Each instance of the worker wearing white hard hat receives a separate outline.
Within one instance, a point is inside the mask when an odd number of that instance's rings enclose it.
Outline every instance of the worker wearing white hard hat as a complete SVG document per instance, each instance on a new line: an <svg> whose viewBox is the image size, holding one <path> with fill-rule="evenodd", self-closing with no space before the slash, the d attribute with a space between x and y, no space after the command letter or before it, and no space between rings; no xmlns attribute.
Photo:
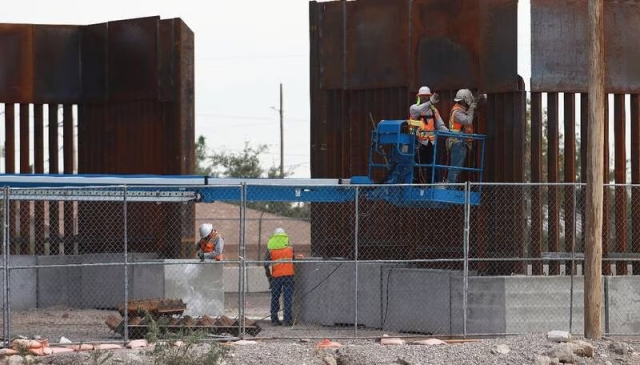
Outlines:
<svg viewBox="0 0 640 365"><path fill-rule="evenodd" d="M289 240L289 236L283 228L276 228L269 239L264 260L265 273L269 281L269 286L271 290L271 303L270 307L271 321L272 325L282 325L289 326L293 325L293 309L292 304L294 289L294 265L292 261L295 257L294 252ZM283 296L284 312L282 323L279 318L280 302L280 296Z"/></svg>
<svg viewBox="0 0 640 365"><path fill-rule="evenodd" d="M455 103L451 110L449 121L449 128L451 132L458 133L473 134L473 125L474 115L477 105L472 93L469 89L459 89L456 94L454 100ZM447 141L447 148L451 167L448 171L447 180L448 183L456 183L461 170L455 167L463 167L467 154L467 150L472 148L472 139L453 138L449 137Z"/></svg>
<svg viewBox="0 0 640 365"><path fill-rule="evenodd" d="M212 259L216 261L220 261L223 260L224 240L223 236L219 233L211 223L205 223L199 226L200 239L197 244L199 249L197 253L198 258L202 261L206 259Z"/></svg>
<svg viewBox="0 0 640 365"><path fill-rule="evenodd" d="M418 91L416 103L410 106L409 111L410 124L416 127L415 132L418 143L418 147L415 156L415 161L419 166L414 169L413 183L432 183L440 181L438 171L433 170L433 165L439 162L434 160L435 131L448 131L442 119L438 110L435 106L439 100L438 95L431 92L431 89L427 86L421 86Z"/></svg>

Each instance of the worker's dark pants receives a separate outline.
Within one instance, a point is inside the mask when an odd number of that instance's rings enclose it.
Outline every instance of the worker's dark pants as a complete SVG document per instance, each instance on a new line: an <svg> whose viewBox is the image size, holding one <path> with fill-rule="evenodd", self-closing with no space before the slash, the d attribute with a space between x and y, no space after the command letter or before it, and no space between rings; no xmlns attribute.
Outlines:
<svg viewBox="0 0 640 365"><path fill-rule="evenodd" d="M434 143L429 143L428 145L418 144L418 151L416 154L415 162L419 164L427 164L434 165ZM434 169L430 167L418 167L414 169L414 177L413 179L414 183L430 183L439 182L437 171L435 176L432 176Z"/></svg>
<svg viewBox="0 0 640 365"><path fill-rule="evenodd" d="M280 309L280 305L279 301L281 293L283 294L284 302L284 315L283 320L285 324L291 325L293 321L292 308L292 302L294 290L294 276L283 276L281 277L273 277L271 281L271 321L278 321L278 313Z"/></svg>

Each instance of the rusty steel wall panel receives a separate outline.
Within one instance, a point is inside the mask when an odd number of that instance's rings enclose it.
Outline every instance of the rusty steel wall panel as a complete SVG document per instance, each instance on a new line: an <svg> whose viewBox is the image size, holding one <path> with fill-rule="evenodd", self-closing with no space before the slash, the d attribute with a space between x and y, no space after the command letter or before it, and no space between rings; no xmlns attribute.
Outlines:
<svg viewBox="0 0 640 365"><path fill-rule="evenodd" d="M518 60L517 53L517 40L518 29L517 25L518 15L518 2L513 0L492 0L490 1L479 1L479 32L480 36L479 43L479 83L477 87L483 92L504 92L516 90L525 90L519 87L519 79L517 75ZM465 29L463 25L461 29Z"/></svg>
<svg viewBox="0 0 640 365"><path fill-rule="evenodd" d="M34 75L38 75L34 79L34 90L33 101L41 103L54 102L54 101L72 103L77 102L81 95L80 74L80 30L79 26L43 25L33 25L33 32Z"/></svg>
<svg viewBox="0 0 640 365"><path fill-rule="evenodd" d="M30 105L34 104L34 172L44 173L44 160L48 157L49 173L73 174L76 161L79 173L192 174L195 165L194 66L194 34L180 18L161 21L158 16L82 26L22 25L0 25L0 102L5 102L6 150L5 172L16 173L16 102L20 110L20 173L31 172L30 139ZM48 203L49 215L45 223L45 204L37 201L32 207L34 223L50 226L50 255L60 254L60 247L68 247L67 252L77 243L81 253L122 250L122 220L111 222L113 230L108 242L92 247L91 234L106 224L92 203L65 202L61 204ZM159 207L151 204L140 208L143 213L129 222L132 227L144 227L156 216L152 246L135 228L131 229L130 249L141 252L158 252L163 257L177 258L182 254L175 242L193 241L194 206ZM35 251L30 253L30 204L11 203L11 253L44 254L43 237L37 231ZM48 103L48 151L44 151L43 103ZM78 146L76 155L73 125L74 104L78 107ZM74 233L74 210L81 212L82 223ZM63 143L62 157L59 148L59 134L62 130ZM59 127L59 106L62 110L62 128Z"/></svg>
<svg viewBox="0 0 640 365"><path fill-rule="evenodd" d="M175 60L176 56L176 34L175 30L179 23L180 19L168 19L160 21L159 26L158 59L158 99L161 101L171 101L176 100L176 96L174 92L176 84L175 71L176 64Z"/></svg>
<svg viewBox="0 0 640 365"><path fill-rule="evenodd" d="M568 0L564 1L548 0L531 0L531 43L532 65L531 85L532 91L587 92L588 88L588 23L587 0ZM604 12L605 53L606 72L605 73L606 91L612 93L636 93L640 91L640 70L637 66L637 61L640 57L640 47L638 47L637 35L640 31L640 1L605 0Z"/></svg>
<svg viewBox="0 0 640 365"><path fill-rule="evenodd" d="M346 55L347 89L367 89L392 87L404 84L409 76L407 72L409 63L408 52L409 42L408 37L409 15L409 2L393 0L369 0L365 2L347 2L347 22Z"/></svg>
<svg viewBox="0 0 640 365"><path fill-rule="evenodd" d="M158 27L159 17L142 18L108 22L108 53L107 57L108 73L108 91L109 99L115 101L125 101L157 98L158 80Z"/></svg>
<svg viewBox="0 0 640 365"><path fill-rule="evenodd" d="M346 2L326 2L320 3L314 2L310 2L310 8L315 8L316 22L312 23L318 28L315 34L318 38L318 58L319 62L318 69L320 73L320 88L327 90L329 89L346 88L345 82L346 50L345 38L346 16Z"/></svg>
<svg viewBox="0 0 640 365"><path fill-rule="evenodd" d="M513 0L371 0L367 1L356 1L310 2L310 26L312 38L317 38L317 51L320 88L325 89L368 89L404 86L416 91L424 83L435 89L454 90L461 88L481 89L486 92L501 92L516 90L518 84L517 73L517 1Z"/></svg>
<svg viewBox="0 0 640 365"><path fill-rule="evenodd" d="M421 84L425 84L434 89L442 90L446 89L475 88L479 82L479 29L479 6L477 0L417 0L413 2L411 47L415 55L413 62L416 79L412 85L412 90L417 90Z"/></svg>
<svg viewBox="0 0 640 365"><path fill-rule="evenodd" d="M32 26L25 24L0 24L0 101L10 103L29 102L33 96L33 79L34 81L33 68Z"/></svg>
<svg viewBox="0 0 640 365"><path fill-rule="evenodd" d="M196 163L195 150L195 112L194 108L195 102L195 69L194 56L195 40L193 31L182 20L178 19L173 22L176 42L175 47L174 75L175 85L173 89L175 94L175 102L169 104L167 108L175 110L166 114L168 130L174 131L168 136L166 146L173 146L176 150L170 150L172 163L164 167L164 174L193 174ZM180 136L176 143L175 139L176 134Z"/></svg>
<svg viewBox="0 0 640 365"><path fill-rule="evenodd" d="M107 72L108 38L108 23L100 23L81 27L81 56L82 60L81 67L82 102L105 102L107 99L107 81L108 77Z"/></svg>

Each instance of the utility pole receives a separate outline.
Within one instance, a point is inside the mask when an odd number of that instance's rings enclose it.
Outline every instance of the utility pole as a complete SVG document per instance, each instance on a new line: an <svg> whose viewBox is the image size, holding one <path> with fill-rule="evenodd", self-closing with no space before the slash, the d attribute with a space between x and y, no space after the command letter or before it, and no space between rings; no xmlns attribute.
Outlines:
<svg viewBox="0 0 640 365"><path fill-rule="evenodd" d="M589 79L588 94L589 104L587 162L586 209L584 288L584 313L585 337L591 339L600 339L602 335L601 317L602 303L602 238L604 161L602 155L604 145L602 137L606 121L604 113L605 91L604 35L603 26L604 7L603 0L588 0L589 26L589 32L590 42L588 70Z"/></svg>
<svg viewBox="0 0 640 365"><path fill-rule="evenodd" d="M280 104L279 108L280 124L280 178L284 178L284 161L283 130L283 86L281 82L280 84Z"/></svg>

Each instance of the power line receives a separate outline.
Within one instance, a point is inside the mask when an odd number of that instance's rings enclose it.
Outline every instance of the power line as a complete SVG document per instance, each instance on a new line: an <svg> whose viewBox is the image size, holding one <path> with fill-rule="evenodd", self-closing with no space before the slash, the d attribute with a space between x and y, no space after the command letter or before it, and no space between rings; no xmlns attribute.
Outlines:
<svg viewBox="0 0 640 365"><path fill-rule="evenodd" d="M255 120L260 120L277 121L277 119L271 117L249 116L229 115L210 113L196 113L196 116L216 118L238 119ZM286 118L285 116L284 120L288 122L309 122L311 120L299 117L293 118Z"/></svg>

